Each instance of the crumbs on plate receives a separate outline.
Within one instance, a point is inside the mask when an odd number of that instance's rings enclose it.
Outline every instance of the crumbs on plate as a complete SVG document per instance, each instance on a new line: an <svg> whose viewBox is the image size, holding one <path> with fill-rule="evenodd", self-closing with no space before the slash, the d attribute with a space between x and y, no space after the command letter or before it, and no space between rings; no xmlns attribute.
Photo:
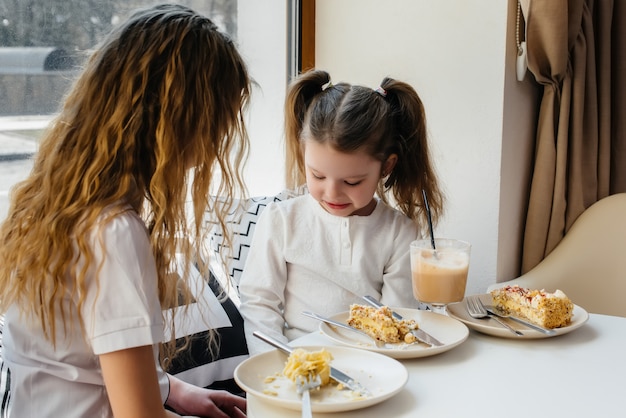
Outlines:
<svg viewBox="0 0 626 418"><path fill-rule="evenodd" d="M343 402L347 400L352 401L358 401L368 398L359 392L351 390L341 383L332 381L328 384L323 386L311 394L311 398L312 402ZM290 393L295 393L295 383L281 373L275 373L264 378L263 382L266 386L262 391L263 394L274 397L280 397Z"/></svg>

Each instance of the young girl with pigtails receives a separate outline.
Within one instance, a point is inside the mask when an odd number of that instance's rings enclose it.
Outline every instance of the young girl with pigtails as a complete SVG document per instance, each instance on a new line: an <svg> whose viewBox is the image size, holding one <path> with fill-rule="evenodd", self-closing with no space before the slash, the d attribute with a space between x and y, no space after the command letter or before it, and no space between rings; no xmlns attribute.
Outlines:
<svg viewBox="0 0 626 418"><path fill-rule="evenodd" d="M351 303L362 303L361 296L372 295L388 306L420 308L412 293L409 248L410 242L427 233L427 215L423 204L422 191L427 195L433 222L437 222L442 212L443 200L429 152L424 107L416 91L406 83L386 77L377 89L345 83L332 84L328 72L313 70L302 75L292 83L287 94L285 119L288 187L306 186L307 194L268 205L259 218L239 288L248 346L251 354L269 350L270 346L251 335L257 329L285 343L317 329L318 322L301 314L304 310L314 311L327 316L348 310Z"/></svg>

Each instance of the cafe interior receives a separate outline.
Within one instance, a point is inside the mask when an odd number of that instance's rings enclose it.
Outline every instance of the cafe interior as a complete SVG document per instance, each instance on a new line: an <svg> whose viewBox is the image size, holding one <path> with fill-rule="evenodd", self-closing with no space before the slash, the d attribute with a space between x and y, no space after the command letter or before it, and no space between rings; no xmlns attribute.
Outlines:
<svg viewBox="0 0 626 418"><path fill-rule="evenodd" d="M619 0L237 0L237 42L256 82L247 119L250 136L250 154L244 173L248 194L231 218L230 231L212 231L206 255L212 276L229 295L207 295L226 309L231 326L243 334L237 286L253 236L247 233L269 203L289 199L284 182L283 106L288 84L297 75L313 68L328 71L334 84L343 81L376 88L385 76L403 80L414 86L424 103L435 166L446 197L445 214L429 237L461 239L472 244L463 296L440 310L388 307L416 325L414 343L385 343L347 328L350 306L328 318L340 324L320 320L316 330L283 346L270 339L265 353L195 358L196 373L208 373L218 364L228 364L226 380L233 380L248 400L247 416L259 418L324 417L332 418L486 416L496 414L512 417L617 416L623 414L626 332L626 54L626 3ZM494 306L493 293L503 288L524 289L550 297L564 293L569 304L566 323L549 329L515 310L473 313L472 300ZM307 403L297 384L281 374L297 347L313 354L325 349L333 356L325 365L330 377L325 384L306 392ZM227 265L221 264L222 235L226 232L235 234ZM7 397L6 367L2 366L1 388ZM527 308L536 313L538 301Z"/></svg>

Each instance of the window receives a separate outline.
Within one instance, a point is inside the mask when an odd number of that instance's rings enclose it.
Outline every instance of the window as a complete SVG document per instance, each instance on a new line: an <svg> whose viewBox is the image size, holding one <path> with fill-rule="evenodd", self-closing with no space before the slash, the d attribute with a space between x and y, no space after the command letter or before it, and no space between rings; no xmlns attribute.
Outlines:
<svg viewBox="0 0 626 418"><path fill-rule="evenodd" d="M36 151L38 139L58 108L59 103L76 74L75 65L80 62L81 53L93 47L112 27L125 19L135 8L163 2L158 0L14 0L0 3L0 220L6 215L9 188L26 176L31 166L30 156ZM283 183L282 110L286 86L290 78L302 68L312 67L312 37L305 43L297 35L302 27L311 32L314 0L189 0L176 2L189 6L208 16L221 28L233 36L249 66L251 74L260 87L253 91L248 124L251 140L251 153L245 174L251 196L280 193ZM308 18L301 19L302 11L308 11Z"/></svg>

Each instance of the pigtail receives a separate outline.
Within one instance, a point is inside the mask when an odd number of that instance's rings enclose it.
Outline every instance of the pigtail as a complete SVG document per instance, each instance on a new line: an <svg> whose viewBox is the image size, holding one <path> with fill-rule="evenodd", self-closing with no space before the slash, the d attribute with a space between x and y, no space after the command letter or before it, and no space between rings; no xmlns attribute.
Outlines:
<svg viewBox="0 0 626 418"><path fill-rule="evenodd" d="M384 183L379 185L379 193L381 197L390 192L399 209L410 218L421 225L427 225L427 216L425 212L422 196L422 190L426 191L432 216L433 223L436 223L442 214L444 196L439 188L428 144L425 111L422 101L416 91L409 84L388 78L384 78L379 88L384 92L384 99L389 103L390 107L395 143L391 150L397 152L398 158L396 165Z"/></svg>
<svg viewBox="0 0 626 418"><path fill-rule="evenodd" d="M303 158L303 154L301 148L301 136L308 108L316 96L331 87L330 76L327 72L320 70L313 70L302 75L293 82L288 91L285 104L285 139L286 161L286 184L288 189L294 189L304 184L306 178Z"/></svg>

